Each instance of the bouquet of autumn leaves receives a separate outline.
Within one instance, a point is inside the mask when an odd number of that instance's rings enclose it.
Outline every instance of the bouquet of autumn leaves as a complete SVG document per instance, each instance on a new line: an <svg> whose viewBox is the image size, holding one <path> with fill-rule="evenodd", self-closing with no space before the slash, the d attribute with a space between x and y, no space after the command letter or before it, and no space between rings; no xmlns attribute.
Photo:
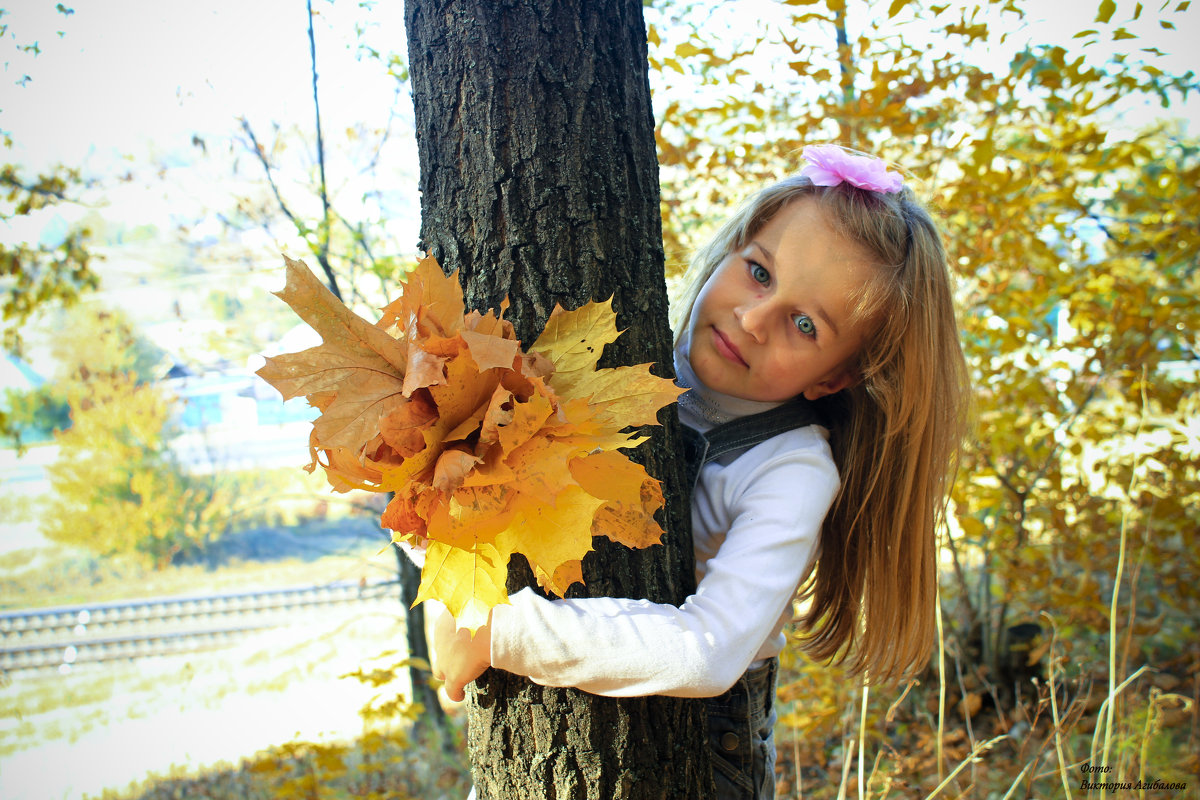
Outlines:
<svg viewBox="0 0 1200 800"><path fill-rule="evenodd" d="M507 564L513 552L526 556L541 587L561 597L573 582L582 581L581 561L599 535L635 548L659 543L662 531L652 515L664 502L659 483L617 449L633 447L646 437L621 431L656 422L657 410L675 400L681 389L649 373L649 365L596 370L601 350L619 336L610 304L591 303L571 312L556 307L539 339L524 353L510 323L493 313L466 312L458 280L446 276L433 258L425 258L408 277L402 296L385 307L374 325L348 310L302 262L286 259L286 287L276 294L323 337L321 346L272 358L257 373L288 399L303 395L320 412L310 435L311 471L320 465L335 491L395 492L380 520L397 540L426 550L417 602L432 598L444 603L462 628L478 629L495 605L507 602Z"/></svg>

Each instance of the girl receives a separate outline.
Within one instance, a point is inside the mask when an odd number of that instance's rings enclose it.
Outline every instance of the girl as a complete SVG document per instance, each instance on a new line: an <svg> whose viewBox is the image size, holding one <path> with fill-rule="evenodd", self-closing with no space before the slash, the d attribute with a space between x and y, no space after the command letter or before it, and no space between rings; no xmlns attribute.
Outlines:
<svg viewBox="0 0 1200 800"><path fill-rule="evenodd" d="M527 589L514 595L473 638L445 615L434 628L435 676L444 677L449 697L461 701L464 687L490 665L527 676L536 683L616 696L659 694L706 698L719 798L773 798L774 670L798 589L808 608L799 620L803 648L812 658L842 662L875 681L915 671L925 663L933 640L936 534L963 428L967 384L945 255L935 224L902 181L879 160L829 145L805 148L806 166L796 175L760 192L722 228L691 264L691 287L680 308L676 344L680 420L695 433L691 467L699 472L691 504L698 590L680 607L616 598L549 601Z"/></svg>

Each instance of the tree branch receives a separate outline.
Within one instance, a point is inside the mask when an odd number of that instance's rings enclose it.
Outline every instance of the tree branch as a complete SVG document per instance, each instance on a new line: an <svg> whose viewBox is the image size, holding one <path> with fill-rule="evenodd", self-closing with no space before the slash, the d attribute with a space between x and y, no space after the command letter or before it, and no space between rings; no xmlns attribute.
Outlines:
<svg viewBox="0 0 1200 800"><path fill-rule="evenodd" d="M290 209L284 199L274 178L274 173L265 150L258 140L248 120L244 116L239 119L242 129L250 140L251 148L264 170L265 175L279 208L291 222L301 237L308 241L310 229ZM342 296L328 258L327 236L325 248L310 246L327 277L328 285L332 293L341 301ZM269 227L264 222L264 227L269 231Z"/></svg>
<svg viewBox="0 0 1200 800"><path fill-rule="evenodd" d="M324 270L333 293L341 300L341 296L329 259L330 235L330 203L328 198L325 163L325 154L318 93L318 74L316 64L315 36L313 22L312 1L308 0L307 5L311 68L317 142L317 156L319 172L319 194L322 204L322 219L318 233L318 245L316 255Z"/></svg>

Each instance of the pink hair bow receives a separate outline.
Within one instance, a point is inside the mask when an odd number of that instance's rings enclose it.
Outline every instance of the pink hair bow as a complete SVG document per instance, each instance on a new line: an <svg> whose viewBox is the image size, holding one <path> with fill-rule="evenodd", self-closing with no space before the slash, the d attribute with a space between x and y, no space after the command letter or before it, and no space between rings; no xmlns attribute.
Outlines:
<svg viewBox="0 0 1200 800"><path fill-rule="evenodd" d="M804 147L802 155L808 163L801 169L800 174L809 178L813 184L820 186L835 186L844 182L861 189L886 193L899 192L903 185L903 179L899 174L889 171L882 160L871 156L852 153L837 145L813 145Z"/></svg>

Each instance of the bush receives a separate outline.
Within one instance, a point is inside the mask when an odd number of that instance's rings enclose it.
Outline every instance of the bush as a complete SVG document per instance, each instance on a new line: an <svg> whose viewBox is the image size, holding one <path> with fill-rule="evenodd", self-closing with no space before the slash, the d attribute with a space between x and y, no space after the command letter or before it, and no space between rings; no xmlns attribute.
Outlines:
<svg viewBox="0 0 1200 800"><path fill-rule="evenodd" d="M69 427L70 421L69 403L56 387L48 385L25 391L7 389L2 404L5 423L0 428L0 436L5 440L5 444L20 446L48 441L53 438L54 433Z"/></svg>
<svg viewBox="0 0 1200 800"><path fill-rule="evenodd" d="M140 554L149 564L162 568L176 558L192 556L227 531L237 491L215 478L200 478L186 474L170 449L167 436L172 402L161 390L150 384L139 385L132 373L116 371L105 375L93 375L70 390L71 428L58 435L60 458L48 471L55 497L42 522L44 534L54 541L83 546L103 556L124 553Z"/></svg>

